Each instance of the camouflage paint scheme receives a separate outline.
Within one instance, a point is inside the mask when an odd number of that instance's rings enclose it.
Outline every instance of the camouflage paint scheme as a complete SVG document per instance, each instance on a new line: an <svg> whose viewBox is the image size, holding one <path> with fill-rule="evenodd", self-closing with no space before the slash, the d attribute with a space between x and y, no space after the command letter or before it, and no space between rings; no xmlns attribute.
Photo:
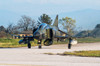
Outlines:
<svg viewBox="0 0 100 66"><path fill-rule="evenodd" d="M19 44L24 43L24 44L28 44L28 48L31 48L31 44L30 41L34 41L34 39L37 39L38 41L38 46L39 44L38 48L42 48L42 47L41 43L43 39L45 39L44 44L45 46L49 46L53 44L53 39L56 38L59 40L60 39L65 39L65 38L69 39L68 49L69 48L70 50L71 46L71 40L73 40L69 37L72 37L63 31L59 30L58 25L58 15L57 15L53 25L49 25L45 23L40 24L40 26L36 29L33 30L33 36L28 36L23 38L25 39L19 41ZM67 36L62 36L61 33L65 33L66 35Z"/></svg>

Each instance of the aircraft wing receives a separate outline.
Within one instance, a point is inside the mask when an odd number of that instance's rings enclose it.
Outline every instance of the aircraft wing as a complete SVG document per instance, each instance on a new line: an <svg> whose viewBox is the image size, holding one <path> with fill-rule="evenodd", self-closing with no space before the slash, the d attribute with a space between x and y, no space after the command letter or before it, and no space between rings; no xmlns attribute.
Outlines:
<svg viewBox="0 0 100 66"><path fill-rule="evenodd" d="M32 39L34 42L34 37L32 36L25 36L21 41L20 39L19 44L24 43L24 44L28 43L27 40L31 41Z"/></svg>
<svg viewBox="0 0 100 66"><path fill-rule="evenodd" d="M55 38L63 39L68 38L70 37L66 36L55 36Z"/></svg>

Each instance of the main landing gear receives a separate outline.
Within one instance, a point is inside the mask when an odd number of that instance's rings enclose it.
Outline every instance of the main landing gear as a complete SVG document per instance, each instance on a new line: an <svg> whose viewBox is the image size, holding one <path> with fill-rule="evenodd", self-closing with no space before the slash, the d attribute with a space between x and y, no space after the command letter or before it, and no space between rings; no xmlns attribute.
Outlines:
<svg viewBox="0 0 100 66"><path fill-rule="evenodd" d="M72 38L69 38L68 50L69 49L71 49L71 44Z"/></svg>
<svg viewBox="0 0 100 66"><path fill-rule="evenodd" d="M29 49L31 48L31 44L29 40L28 43L28 45L27 45Z"/></svg>
<svg viewBox="0 0 100 66"><path fill-rule="evenodd" d="M38 43L38 48L41 49L42 47L42 40L39 40ZM31 44L29 40L27 46L30 50L31 47Z"/></svg>

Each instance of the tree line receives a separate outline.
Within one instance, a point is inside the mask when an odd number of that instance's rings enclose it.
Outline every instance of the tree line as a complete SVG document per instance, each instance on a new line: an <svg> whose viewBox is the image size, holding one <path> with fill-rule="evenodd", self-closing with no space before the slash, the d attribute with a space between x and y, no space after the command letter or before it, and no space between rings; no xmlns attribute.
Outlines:
<svg viewBox="0 0 100 66"><path fill-rule="evenodd" d="M25 15L21 16L21 17L18 21L16 25L15 25L12 23L10 23L6 29L4 26L0 26L0 37L8 37L9 35L18 34L19 32L32 30L36 28L38 28L38 26L42 23L46 23L50 25L51 25L53 20L52 20L50 16L46 14L42 14L38 19L38 21L36 21L30 17ZM71 18L67 17L63 18L59 20L59 24L61 24L66 31L67 29L67 31L69 34L73 35L73 30L75 27L75 23L76 21Z"/></svg>

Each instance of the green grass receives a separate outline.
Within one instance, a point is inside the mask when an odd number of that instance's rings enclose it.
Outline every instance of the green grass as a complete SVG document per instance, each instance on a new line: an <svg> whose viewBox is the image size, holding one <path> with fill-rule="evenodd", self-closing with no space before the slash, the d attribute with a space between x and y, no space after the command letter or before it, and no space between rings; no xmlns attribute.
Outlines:
<svg viewBox="0 0 100 66"><path fill-rule="evenodd" d="M67 56L72 55L70 56L75 56L88 57L100 57L100 50L96 51L78 51L70 52L58 53L57 54L51 53L45 53L43 54L54 55L58 55Z"/></svg>
<svg viewBox="0 0 100 66"><path fill-rule="evenodd" d="M22 47L27 47L27 44L20 44L18 43L20 39L0 39L0 48L9 48ZM36 43L32 42L31 41L32 46L36 46Z"/></svg>
<svg viewBox="0 0 100 66"><path fill-rule="evenodd" d="M1 38L0 41L0 48L7 48L20 47L27 47L27 44L20 44L18 43L20 39L7 39ZM89 43L100 42L100 38L77 38L78 42L81 43ZM68 44L68 39L64 40L66 41L60 42L62 41L56 42L58 41L53 41L53 44ZM34 43L33 41L31 42L32 46L37 46L37 40L34 40ZM44 41L44 40L43 39L43 41ZM43 45L43 42L42 43Z"/></svg>
<svg viewBox="0 0 100 66"><path fill-rule="evenodd" d="M100 57L100 51L77 51L73 52L65 52L62 54L59 55L65 55L63 56L70 55L78 56L87 57Z"/></svg>
<svg viewBox="0 0 100 66"><path fill-rule="evenodd" d="M96 38L88 37L86 38L79 38L75 39L79 42L77 43L91 43L100 42L100 38ZM59 42L55 41L54 40L53 44L68 44L69 40L67 38L66 40L62 42L60 40Z"/></svg>
<svg viewBox="0 0 100 66"><path fill-rule="evenodd" d="M93 38L87 37L89 38L77 38L78 42L81 43L91 43L100 42L100 38Z"/></svg>
<svg viewBox="0 0 100 66"><path fill-rule="evenodd" d="M43 53L46 54L51 55L55 55L57 54L51 53Z"/></svg>

